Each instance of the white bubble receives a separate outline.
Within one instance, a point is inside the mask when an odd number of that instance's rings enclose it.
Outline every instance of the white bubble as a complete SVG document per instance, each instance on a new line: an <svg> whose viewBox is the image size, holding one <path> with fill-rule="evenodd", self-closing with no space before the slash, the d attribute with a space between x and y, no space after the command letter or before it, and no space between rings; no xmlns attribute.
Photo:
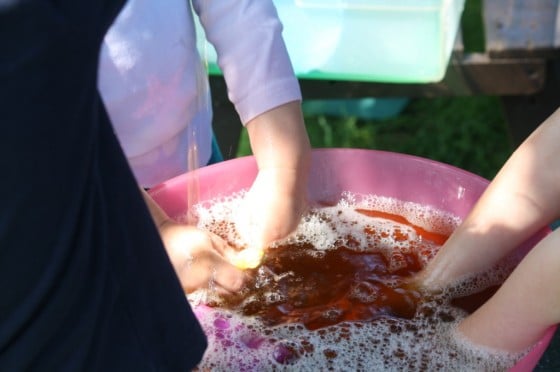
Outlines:
<svg viewBox="0 0 560 372"><path fill-rule="evenodd" d="M499 283L512 268L506 265L473 278L466 278L449 287L441 296L419 306L414 319L398 319L380 315L376 320L364 322L345 322L311 331L300 324L283 324L271 327L256 317L244 316L229 310L217 308L206 308L197 314L208 339L209 345L199 369L216 371L316 371L320 370L355 371L450 370L456 371L507 370L522 354L501 353L471 345L455 333L456 325L467 315L465 311L451 306L449 296L465 295L484 287ZM450 234L460 221L458 217L421 205L373 195L360 195L347 192L337 205L313 210L303 219L295 234L279 244L289 243L310 244L318 257L328 250L343 246L358 251L376 251L382 254L389 263L389 271L395 271L405 266L404 255L415 251L421 265L425 265L435 254L440 246L426 240L411 225L444 235ZM238 231L235 217L244 195L241 193L207 202L195 209L199 227L216 233L238 247L246 246ZM375 300L379 290L368 281L352 286L349 296L367 304ZM410 224L367 215L356 211L360 209L379 211L404 217ZM198 290L187 297L196 309L212 295ZM402 283L400 276L388 274L382 284L396 289ZM283 301L281 293L269 291L262 297L268 304ZM323 317L336 320L341 316L340 309L333 308L321 313ZM257 275L278 281L280 277L266 275L257 270ZM258 298L246 298L245 302L258 301Z"/></svg>

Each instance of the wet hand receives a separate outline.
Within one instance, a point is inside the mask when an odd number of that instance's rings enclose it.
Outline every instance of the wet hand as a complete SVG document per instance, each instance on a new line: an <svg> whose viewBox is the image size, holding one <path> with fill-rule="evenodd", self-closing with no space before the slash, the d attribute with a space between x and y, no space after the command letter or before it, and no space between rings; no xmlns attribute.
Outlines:
<svg viewBox="0 0 560 372"><path fill-rule="evenodd" d="M222 239L218 236L191 226L177 223L171 220L166 220L159 228L161 237L174 268L186 293L190 293L198 289L211 288L222 294L232 293L240 290L245 280L244 272L232 264L225 257L235 256L235 251Z"/></svg>
<svg viewBox="0 0 560 372"><path fill-rule="evenodd" d="M262 255L263 250L273 242L286 237L296 229L302 217L307 210L307 202L305 184L297 180L298 174L294 169L265 169L260 171L247 195L239 218L237 227L241 235L248 244L248 250L254 253L248 254L250 261L255 262L252 258L257 257L256 261L257 265Z"/></svg>
<svg viewBox="0 0 560 372"><path fill-rule="evenodd" d="M247 196L245 208L246 216L241 224L240 234L249 244L249 248L257 253L249 256L259 257L267 246L274 241L284 238L295 230L302 216L307 211L307 182L311 161L311 148L304 121L300 100L294 100L271 109L251 119L246 125L253 153L256 159L259 172Z"/></svg>

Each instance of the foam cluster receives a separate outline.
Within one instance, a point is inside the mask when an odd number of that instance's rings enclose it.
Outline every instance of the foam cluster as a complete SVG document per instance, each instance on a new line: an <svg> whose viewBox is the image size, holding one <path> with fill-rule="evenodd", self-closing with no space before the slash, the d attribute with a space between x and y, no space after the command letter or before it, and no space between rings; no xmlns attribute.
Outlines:
<svg viewBox="0 0 560 372"><path fill-rule="evenodd" d="M427 304L419 310L419 315L411 320L388 318L380 318L372 322L348 322L312 331L298 324L268 327L254 318L244 317L219 309L198 309L198 316L208 336L209 346L199 367L203 370L222 371L321 371L394 371L413 370L494 371L507 370L521 356L482 348L468 343L455 335L455 327L465 315L455 308L445 305Z"/></svg>
<svg viewBox="0 0 560 372"><path fill-rule="evenodd" d="M208 297L208 293L196 292L188 296L208 338L209 346L198 369L217 371L315 371L319 370L386 371L421 370L507 370L522 356L486 349L470 344L456 334L456 326L468 313L451 305L451 296L469 293L499 282L509 272L507 268L463 281L435 296L421 302L410 319L381 315L370 321L344 322L312 330L299 323L288 323L271 326L262 319L219 307L209 307L202 304ZM389 263L389 271L398 271L403 265L402 256L415 250L423 265L435 255L441 245L425 239L430 234L450 235L461 219L426 206L384 197L346 193L338 204L314 209L303 219L296 232L278 245L312 246L315 254L319 255L342 246L357 252L376 250L382 254ZM244 192L197 207L196 212L199 227L220 235L234 246L242 248L246 245L236 227L236 214L242 206ZM375 292L357 286L349 296L367 303L374 300ZM271 293L265 298L272 303L282 300L279 294ZM338 317L336 308L325 312L324 317ZM392 215L403 217L409 223L402 223L399 219L385 218ZM394 282L384 284L395 287L400 283L397 277ZM385 215L368 214L368 211L382 211Z"/></svg>

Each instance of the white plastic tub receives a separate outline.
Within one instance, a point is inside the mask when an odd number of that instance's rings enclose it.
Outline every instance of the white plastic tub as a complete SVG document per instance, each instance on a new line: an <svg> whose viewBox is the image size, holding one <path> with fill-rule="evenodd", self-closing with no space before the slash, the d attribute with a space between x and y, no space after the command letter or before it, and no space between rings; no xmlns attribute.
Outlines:
<svg viewBox="0 0 560 372"><path fill-rule="evenodd" d="M441 80L445 73L457 33L465 0L273 0L284 25L284 36L296 73L299 77L340 80L414 83L433 82ZM210 45L201 43L202 54L209 64L210 72L217 72L215 52Z"/></svg>

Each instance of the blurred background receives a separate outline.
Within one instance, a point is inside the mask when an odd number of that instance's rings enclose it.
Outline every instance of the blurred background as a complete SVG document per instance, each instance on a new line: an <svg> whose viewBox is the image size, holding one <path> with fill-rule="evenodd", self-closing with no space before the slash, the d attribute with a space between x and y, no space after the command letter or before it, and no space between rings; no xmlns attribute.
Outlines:
<svg viewBox="0 0 560 372"><path fill-rule="evenodd" d="M386 150L416 155L451 164L482 176L489 179L493 177L513 150L512 140L505 121L500 102L497 97L487 96L468 97L418 98L409 101L398 115L378 119L365 119L355 116L340 117L326 114L306 114L305 120L313 148L330 147L342 147ZM236 156L251 155L247 134L243 129Z"/></svg>
<svg viewBox="0 0 560 372"><path fill-rule="evenodd" d="M547 117L560 105L560 16L558 0L465 0L463 10L457 19L442 26L437 36L446 35L456 29L457 34L443 79L439 81L419 82L400 82L384 80L363 81L302 73L298 75L302 89L304 116L313 148L338 147L385 150L416 155L453 165L491 180L516 147ZM241 126L236 113L228 99L223 79L217 70L210 68L210 81L213 95L214 127L223 155L227 159L251 154L247 133ZM308 27L289 20L284 29L288 46L301 43L300 38L295 38L293 30ZM314 54L309 51L294 49L297 61L307 63ZM291 11L297 10L298 1L274 0ZM442 4L459 4L460 0L442 0ZM360 18L352 12L350 22L357 22ZM370 21L381 23L391 14ZM410 22L398 20L405 12L398 13L393 22ZM422 63L412 59L412 70ZM417 6L432 2L406 2ZM419 56L432 55L431 51L424 50ZM322 10L308 9L306 15ZM388 40L399 41L394 35L389 35ZM359 48L361 44L353 44L353 48ZM375 63L379 55L368 63ZM322 13L313 13L317 18Z"/></svg>
<svg viewBox="0 0 560 372"><path fill-rule="evenodd" d="M305 119L313 148L334 147L364 148L393 151L416 155L451 164L490 179L494 176L513 150L514 145L499 96L483 95L426 98L422 97L389 97L361 99L314 101L304 101ZM466 0L460 26L465 53L479 53L485 50L484 26L482 16L482 0ZM246 131L242 130L238 146L234 156L242 156L251 154Z"/></svg>

